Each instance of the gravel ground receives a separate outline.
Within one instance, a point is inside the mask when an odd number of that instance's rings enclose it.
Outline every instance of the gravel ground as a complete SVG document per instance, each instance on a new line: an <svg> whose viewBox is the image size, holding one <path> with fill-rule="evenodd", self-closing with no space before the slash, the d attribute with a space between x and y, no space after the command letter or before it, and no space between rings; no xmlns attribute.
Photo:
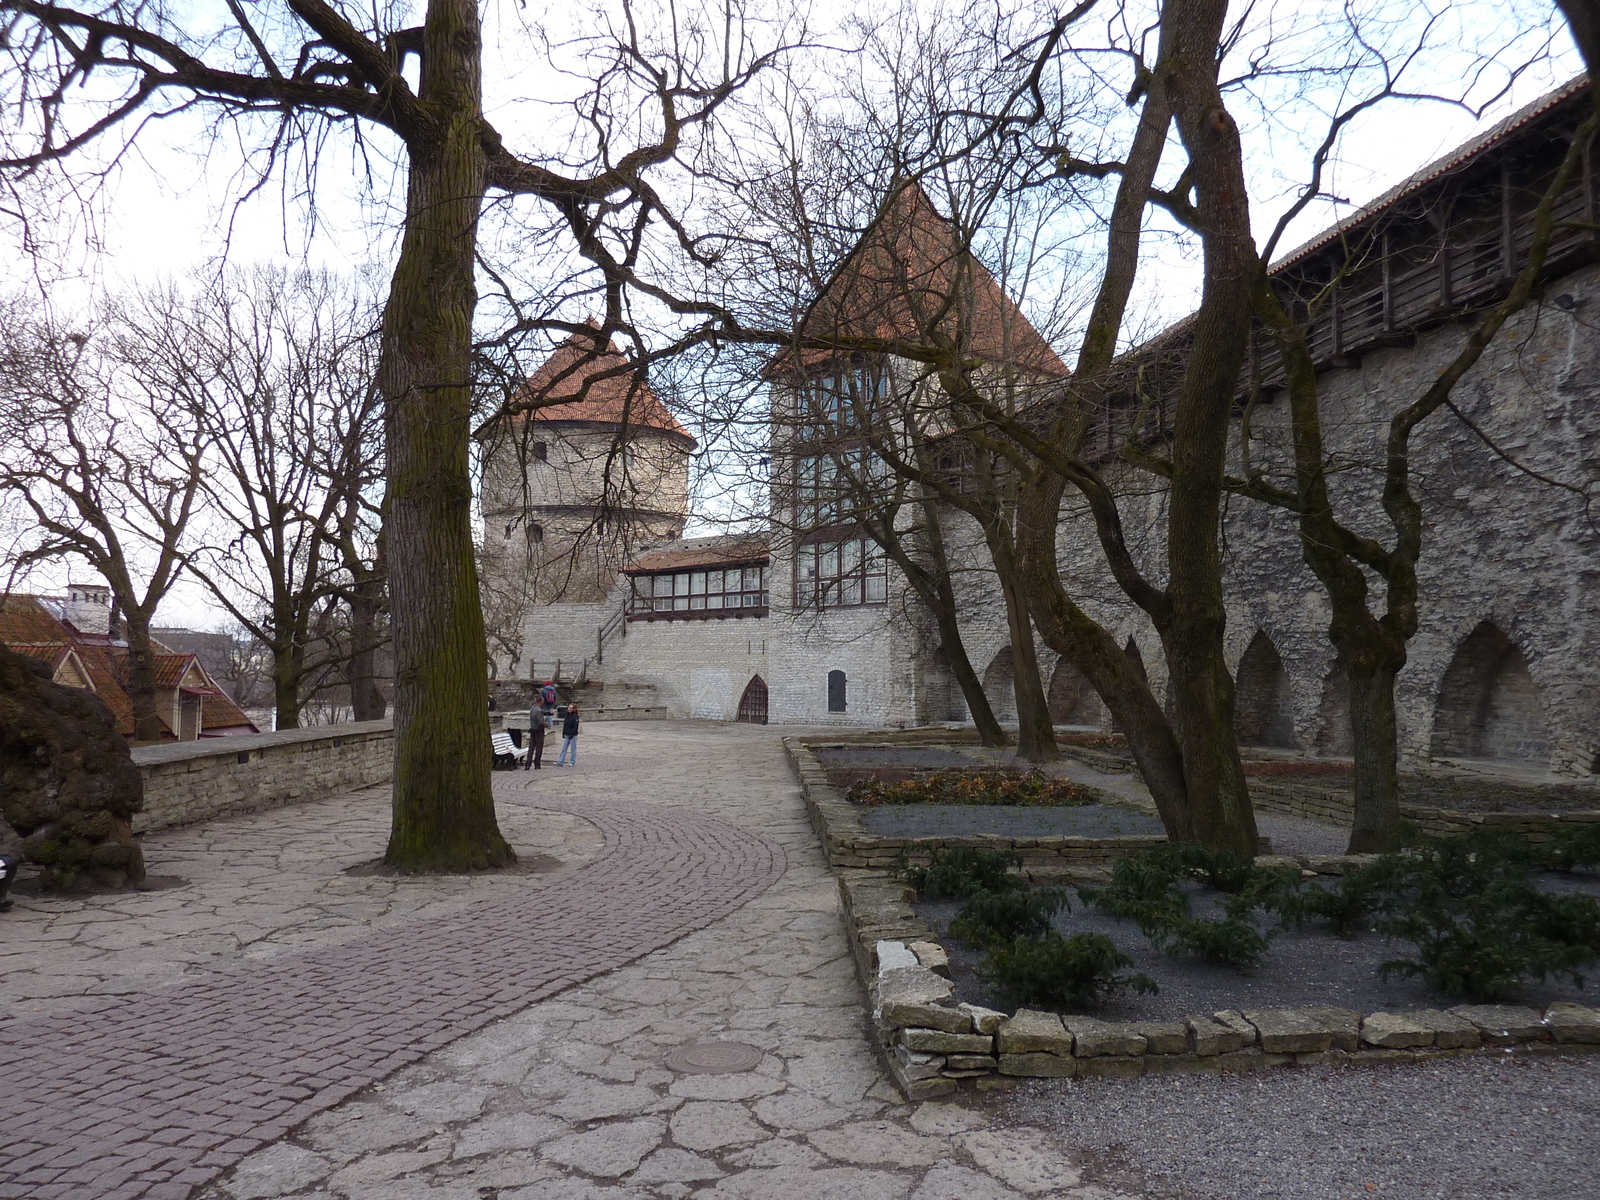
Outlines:
<svg viewBox="0 0 1600 1200"><path fill-rule="evenodd" d="M1384 960L1410 956L1411 946L1368 933L1354 939L1342 939L1313 928L1303 933L1284 931L1273 937L1269 954L1259 967L1243 970L1190 958L1173 958L1154 949L1131 921L1113 918L1081 904L1074 893L1071 912L1058 916L1056 926L1065 936L1078 932L1105 933L1134 960L1131 970L1151 976L1161 989L1155 996L1126 995L1100 1006L1096 1014L1114 1020L1163 1020L1233 1008L1311 1007L1330 1004L1366 1012L1428 1008L1449 1005L1421 981L1397 978L1384 982L1376 971ZM1003 998L992 995L974 972L984 956L948 938L940 939L950 953L958 998L974 1003L1004 1007ZM1578 989L1567 983L1533 981L1520 1000L1541 1006L1555 1000L1600 1004L1596 988ZM1577 890L1600 896L1600 873L1579 871L1571 876L1547 875L1542 878L1550 890ZM915 907L941 933L960 907L959 901L929 901ZM1196 916L1220 916L1220 912L1206 892L1190 887L1191 902ZM1599 1180L1594 1195L1600 1197Z"/></svg>
<svg viewBox="0 0 1600 1200"><path fill-rule="evenodd" d="M1299 818L1275 816L1257 813L1256 818L1258 833L1271 838L1273 853L1287 855L1336 855L1345 853L1349 839L1348 829Z"/></svg>
<svg viewBox="0 0 1600 1200"><path fill-rule="evenodd" d="M1071 807L1044 806L911 804L863 806L859 809L864 828L870 833L898 837L961 836L972 834L991 834L1007 837L1074 836L1095 838L1160 834L1164 831L1158 819L1130 809L1103 805Z"/></svg>
<svg viewBox="0 0 1600 1200"><path fill-rule="evenodd" d="M1248 1076L1174 1076L1156 1080L1027 1083L1001 1102L997 1116L1052 1129L1076 1145L1126 1168L1118 1173L1156 1200L1366 1200L1593 1200L1600 1195L1600 1057L1534 1058L1477 1055L1432 1064L1381 1068L1275 1070Z"/></svg>

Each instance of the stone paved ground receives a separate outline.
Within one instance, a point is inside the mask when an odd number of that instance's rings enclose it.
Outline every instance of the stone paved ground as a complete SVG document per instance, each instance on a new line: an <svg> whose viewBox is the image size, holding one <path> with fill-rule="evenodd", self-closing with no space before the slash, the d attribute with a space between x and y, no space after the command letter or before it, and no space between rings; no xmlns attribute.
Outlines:
<svg viewBox="0 0 1600 1200"><path fill-rule="evenodd" d="M418 878L344 874L345 866L381 855L389 829L386 787L331 798L326 801L152 833L142 840L154 874L183 879L185 885L151 893L129 893L85 899L20 894L0 932L0 1025L41 1014L102 1009L116 997L301 950L344 942L384 928L433 917L550 882L598 855L604 841L597 828L572 815L512 806L501 811L501 827L527 860L551 868L532 876L495 875Z"/></svg>
<svg viewBox="0 0 1600 1200"><path fill-rule="evenodd" d="M781 847L788 868L775 884L707 926L530 1005L513 995L509 1014L452 1039L474 1016L413 1042L397 1037L394 1062L343 1082L347 1098L304 1119L289 1113L277 1122L288 1134L260 1145L221 1143L230 1168L192 1190L202 1200L678 1200L977 1200L1145 1198L1331 1200L1370 1196L1587 1200L1581 1180L1600 1168L1600 1061L1529 1063L1519 1087L1502 1087L1479 1060L1427 1068L1170 1080L1154 1090L1138 1084L1032 1085L1006 1098L906 1107L878 1073L839 923L837 900L777 741L787 729L641 721L586 729L582 768L495 776L505 825L523 848L544 828L543 851L579 864L547 876L431 881L364 880L353 908L339 866L373 856L382 844L383 797L371 794L173 834L152 865L164 873L180 853L193 886L145 898L192 903L142 918L135 898L20 905L4 936L50 921L60 957L26 985L42 1006L66 1004L74 971L105 992L136 991L139 981L224 968L209 979L230 979L336 954L325 985L417 999L407 975L429 965L415 934L437 917L467 940L454 969L474 979L494 971L575 896L608 911L606 934L583 948L589 960L652 919L649 881L614 867L647 858L647 840L700 813ZM237 838L280 852L273 865L301 872L288 892L228 926L235 900L215 901L227 880L202 879L208 854L250 858ZM661 1063L671 1047L708 1038L753 1043L767 1053L755 1071L737 1076L677 1076ZM59 1124L60 1141L95 1166L106 1160L103 1113ZM678 843L676 889L692 893L727 852ZM591 860L599 828L627 816L643 840ZM46 1029L65 1047L76 1033L38 1017L0 1032L25 1049ZM18 1127L10 1063L0 1084L0 1159ZM358 956L369 943L386 945L396 969L364 974ZM234 1045L250 1045L274 1011L265 1008L234 1026ZM124 914L119 935L85 932L98 906ZM303 1021L287 1023L308 1057L333 1058L346 1047L309 1047ZM121 1193L90 1181L59 1193L88 1200ZM499 905L516 905L528 928L495 926ZM0 1195L50 1196L46 1189L3 1190L9 1167L0 1162ZM189 937L219 939L206 955L184 945ZM283 950L302 937L335 950ZM126 942L151 957L110 957ZM300 855L295 829L321 849ZM129 1032L128 1045L149 1038L148 1023ZM364 921L393 925L365 936ZM136 1002L161 1017L157 999ZM306 896L301 921L292 892Z"/></svg>
<svg viewBox="0 0 1600 1200"><path fill-rule="evenodd" d="M303 924L288 911L231 928L196 857L183 867L192 887L108 901L29 902L19 927L67 944L10 1002L15 1019L0 1034L7 1086L0 1096L0 1196L297 1196L379 1200L735 1197L1091 1200L1120 1194L1088 1183L1056 1142L1034 1128L993 1128L983 1113L944 1105L904 1106L878 1073L839 923L836 893L808 827L774 728L620 722L585 730L583 767L495 777L508 830L525 807L568 811L606 831L607 852L561 876L472 881L444 881L438 895L361 893L363 909L341 909L339 865L372 856L383 797L350 798L350 853L316 868L286 843L282 855L305 864ZM707 1039L748 1041L767 1053L751 1074L678 1077L660 1062L672 1045ZM222 966L181 989L116 997L95 1013L67 1011L69 974L105 994ZM309 807L247 820L257 841L326 823ZM339 945L253 963L241 959L301 937L339 939ZM587 851L581 825L548 836L546 851L579 858ZM770 891L759 849L777 844L788 870ZM84 935L82 926L115 909L121 935ZM219 821L203 836L242 854ZM154 948L149 958L115 957L125 942ZM364 912L391 927L356 936ZM166 906L188 894L191 926ZM163 902L143 920L138 900ZM443 915L402 917L435 904ZM212 939L207 957L189 939ZM174 869L153 852L153 871Z"/></svg>

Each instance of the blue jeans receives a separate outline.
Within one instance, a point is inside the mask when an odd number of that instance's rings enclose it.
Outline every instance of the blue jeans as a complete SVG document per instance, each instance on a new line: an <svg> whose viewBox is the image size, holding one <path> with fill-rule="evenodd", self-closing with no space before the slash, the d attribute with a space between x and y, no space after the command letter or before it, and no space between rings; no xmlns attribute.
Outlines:
<svg viewBox="0 0 1600 1200"><path fill-rule="evenodd" d="M571 765L576 766L577 756L577 735L569 736L563 736L561 750L558 758L557 765L563 765L567 763L569 751L571 755Z"/></svg>

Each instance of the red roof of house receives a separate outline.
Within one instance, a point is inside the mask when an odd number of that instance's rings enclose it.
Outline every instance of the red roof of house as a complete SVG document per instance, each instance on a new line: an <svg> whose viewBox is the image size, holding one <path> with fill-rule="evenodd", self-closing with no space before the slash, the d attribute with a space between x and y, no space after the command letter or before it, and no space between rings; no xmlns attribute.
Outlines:
<svg viewBox="0 0 1600 1200"><path fill-rule="evenodd" d="M39 597L25 594L2 594L0 598L0 643L13 647L27 645L70 644L75 640L69 630L43 606Z"/></svg>
<svg viewBox="0 0 1600 1200"><path fill-rule="evenodd" d="M799 330L807 339L848 338L919 341L930 326L951 339L966 352L998 364L1056 378L1068 376L1068 368L972 252L962 247L951 223L939 213L918 183L901 185L886 200L875 219L814 300ZM807 349L799 357L809 366L836 356L826 349ZM785 370L793 360L792 352L782 351L774 359L774 369Z"/></svg>
<svg viewBox="0 0 1600 1200"><path fill-rule="evenodd" d="M573 333L524 384L512 407L530 413L533 421L576 421L618 426L655 428L695 442L649 385L628 369L631 364L611 340L600 354L594 355L594 339ZM597 378L606 372L620 369L618 374Z"/></svg>
<svg viewBox="0 0 1600 1200"><path fill-rule="evenodd" d="M56 646L74 648L87 670L96 694L110 707L119 733L131 737L134 732L132 703L123 685L128 647L113 643L103 636L80 637L48 611L37 595L0 594L0 642L19 652L43 658L48 656L38 651ZM229 731L258 732L251 720L218 688L213 687L202 666L198 668L210 687L201 707L201 734L216 735ZM200 665L193 654L174 654L153 638L157 687L178 687L191 662Z"/></svg>
<svg viewBox="0 0 1600 1200"><path fill-rule="evenodd" d="M709 568L767 562L770 554L768 535L762 533L752 534L733 534L682 540L643 554L629 563L624 572L630 574L654 573L700 567Z"/></svg>

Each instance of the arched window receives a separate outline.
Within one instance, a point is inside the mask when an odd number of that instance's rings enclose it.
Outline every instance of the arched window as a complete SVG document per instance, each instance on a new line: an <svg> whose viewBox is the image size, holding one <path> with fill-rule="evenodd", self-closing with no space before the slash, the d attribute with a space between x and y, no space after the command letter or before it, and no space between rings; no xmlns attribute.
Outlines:
<svg viewBox="0 0 1600 1200"><path fill-rule="evenodd" d="M845 672L841 670L833 670L828 673L828 711L841 713L847 711L847 680Z"/></svg>

